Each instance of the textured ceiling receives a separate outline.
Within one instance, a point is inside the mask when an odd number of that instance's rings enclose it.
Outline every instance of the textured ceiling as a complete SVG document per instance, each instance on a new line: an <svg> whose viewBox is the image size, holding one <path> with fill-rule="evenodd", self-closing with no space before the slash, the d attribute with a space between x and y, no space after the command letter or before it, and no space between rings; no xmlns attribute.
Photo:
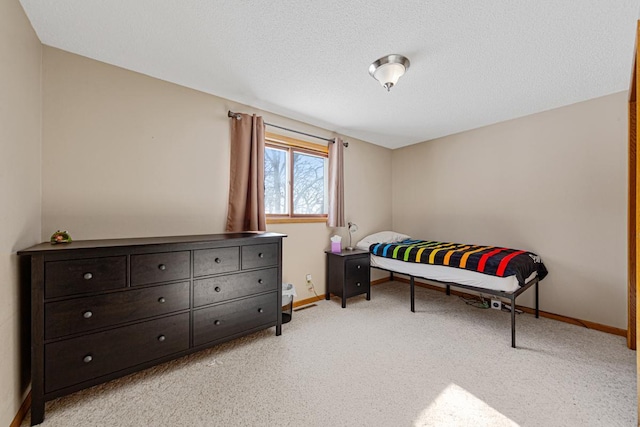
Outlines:
<svg viewBox="0 0 640 427"><path fill-rule="evenodd" d="M226 0L20 0L41 41L45 44L282 115L386 147L396 148L628 89L640 0L488 0L444 1L406 0L398 3L378 0L270 1ZM368 67L375 59L390 53L406 55L412 66L389 93L368 74Z"/></svg>

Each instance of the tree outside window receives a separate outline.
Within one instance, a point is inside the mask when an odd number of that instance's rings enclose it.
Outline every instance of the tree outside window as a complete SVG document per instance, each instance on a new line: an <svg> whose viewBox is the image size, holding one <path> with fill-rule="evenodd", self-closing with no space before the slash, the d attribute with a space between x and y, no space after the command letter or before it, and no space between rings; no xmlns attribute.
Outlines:
<svg viewBox="0 0 640 427"><path fill-rule="evenodd" d="M328 173L327 147L290 139L267 137L265 151L265 208L268 219L326 219L328 208L327 179Z"/></svg>

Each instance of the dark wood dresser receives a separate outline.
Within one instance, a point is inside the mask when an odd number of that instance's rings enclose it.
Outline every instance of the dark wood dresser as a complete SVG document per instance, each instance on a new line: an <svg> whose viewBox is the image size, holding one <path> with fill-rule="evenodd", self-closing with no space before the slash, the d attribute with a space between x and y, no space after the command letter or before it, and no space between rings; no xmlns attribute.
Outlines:
<svg viewBox="0 0 640 427"><path fill-rule="evenodd" d="M30 257L30 277L32 313L32 391L31 424L40 424L44 418L44 402L263 329L275 326L277 335L281 335L282 267L282 240L285 235L274 233L228 233L211 235L82 241L53 245L46 242L21 251L17 255Z"/></svg>

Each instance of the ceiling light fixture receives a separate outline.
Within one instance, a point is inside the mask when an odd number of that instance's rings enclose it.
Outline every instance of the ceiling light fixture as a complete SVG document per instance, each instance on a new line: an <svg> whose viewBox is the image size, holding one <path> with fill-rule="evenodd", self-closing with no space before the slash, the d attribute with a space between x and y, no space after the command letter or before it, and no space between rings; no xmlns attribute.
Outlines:
<svg viewBox="0 0 640 427"><path fill-rule="evenodd" d="M389 91L396 84L398 80L406 71L410 65L409 59L399 54L391 54L378 59L371 64L369 68L369 74L381 83L381 85Z"/></svg>

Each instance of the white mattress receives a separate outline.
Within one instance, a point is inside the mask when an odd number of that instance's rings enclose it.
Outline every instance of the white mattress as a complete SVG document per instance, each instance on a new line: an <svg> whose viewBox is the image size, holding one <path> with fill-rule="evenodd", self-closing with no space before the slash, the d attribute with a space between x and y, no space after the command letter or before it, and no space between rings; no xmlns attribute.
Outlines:
<svg viewBox="0 0 640 427"><path fill-rule="evenodd" d="M380 268L407 275L444 282L454 283L497 291L502 291L510 293L515 291L520 287L515 276L499 277L463 269L452 267L408 262L371 255L371 266ZM536 271L527 278L527 283L537 275Z"/></svg>

